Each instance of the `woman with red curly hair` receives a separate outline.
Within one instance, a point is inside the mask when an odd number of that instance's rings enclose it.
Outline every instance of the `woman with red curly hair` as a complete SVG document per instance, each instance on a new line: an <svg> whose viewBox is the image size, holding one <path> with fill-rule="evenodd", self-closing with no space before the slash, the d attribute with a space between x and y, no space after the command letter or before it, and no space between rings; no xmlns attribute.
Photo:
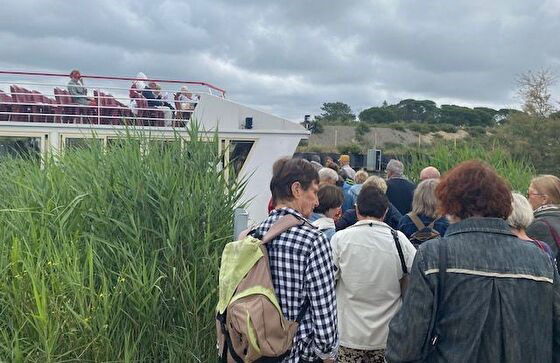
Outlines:
<svg viewBox="0 0 560 363"><path fill-rule="evenodd" d="M560 362L560 289L558 273L548 257L535 246L518 239L512 232L506 221L512 210L512 197L508 185L488 164L478 161L467 161L458 165L445 175L436 189L439 211L452 222L443 237L425 242L419 247L411 270L409 286L401 309L391 322L385 359L389 362L427 361L432 362Z"/></svg>

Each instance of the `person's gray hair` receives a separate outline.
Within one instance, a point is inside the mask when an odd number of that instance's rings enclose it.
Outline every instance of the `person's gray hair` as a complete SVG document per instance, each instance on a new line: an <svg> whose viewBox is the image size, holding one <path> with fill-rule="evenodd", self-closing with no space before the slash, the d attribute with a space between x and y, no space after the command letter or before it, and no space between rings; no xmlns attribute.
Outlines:
<svg viewBox="0 0 560 363"><path fill-rule="evenodd" d="M337 182L338 180L338 174L334 169L324 167L318 171L319 175L320 183L331 181L332 181L333 184Z"/></svg>
<svg viewBox="0 0 560 363"><path fill-rule="evenodd" d="M508 225L514 229L519 230L525 230L532 222L534 218L533 210L529 202L526 197L521 194L517 192L512 192L512 212L507 221Z"/></svg>
<svg viewBox="0 0 560 363"><path fill-rule="evenodd" d="M439 179L427 179L418 184L414 192L412 204L412 213L415 213L417 215L424 215L435 219L439 217L437 213L437 198L435 194L435 189L439 183Z"/></svg>
<svg viewBox="0 0 560 363"><path fill-rule="evenodd" d="M319 155L315 154L312 154L310 157L310 161L314 161L318 163L321 163L321 159Z"/></svg>
<svg viewBox="0 0 560 363"><path fill-rule="evenodd" d="M376 175L371 175L373 176L368 177L364 183L362 184L362 188L364 188L368 186L374 186L378 188L384 192L382 193L386 193L387 189L387 185L385 180L382 178Z"/></svg>
<svg viewBox="0 0 560 363"><path fill-rule="evenodd" d="M388 163L386 167L386 171L387 173L391 172L392 176L398 177L402 176L404 172L404 168L403 163L398 160L394 159L391 159Z"/></svg>

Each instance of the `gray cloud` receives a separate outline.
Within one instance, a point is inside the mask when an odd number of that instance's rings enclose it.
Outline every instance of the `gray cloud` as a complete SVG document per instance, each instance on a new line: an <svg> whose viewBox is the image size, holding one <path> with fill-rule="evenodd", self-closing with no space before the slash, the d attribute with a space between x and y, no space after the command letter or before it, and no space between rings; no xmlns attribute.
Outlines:
<svg viewBox="0 0 560 363"><path fill-rule="evenodd" d="M338 1L208 1L200 0L178 1L111 0L87 1L24 1L4 3L0 18L1 69L66 71L76 67L89 74L134 76L140 70L152 77L209 81L226 89L231 99L298 121L307 113L318 113L322 102L341 101L349 103L355 112L386 100L393 102L405 97L428 98L440 103L453 102L466 105L513 106L518 102L513 96L515 77L526 70L548 67L560 73L560 49L557 45L556 34L560 33L560 4L553 0L536 3L529 0L499 0L491 2L476 0L393 1L389 0L344 2Z"/></svg>

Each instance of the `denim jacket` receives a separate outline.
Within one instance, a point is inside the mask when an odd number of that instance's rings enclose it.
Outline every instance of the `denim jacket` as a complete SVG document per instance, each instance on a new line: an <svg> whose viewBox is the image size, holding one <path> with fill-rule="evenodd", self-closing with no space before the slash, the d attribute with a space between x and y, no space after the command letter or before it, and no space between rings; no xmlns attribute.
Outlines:
<svg viewBox="0 0 560 363"><path fill-rule="evenodd" d="M387 362L490 362L495 363L560 362L560 289L558 273L547 256L537 246L515 238L504 220L491 218L470 218L449 226L444 237L428 241L420 246L411 270L410 281L402 308L391 321L386 354ZM441 244L446 244L448 257L447 272L441 306L437 307L439 264L439 248ZM430 330L438 309L438 320L435 328L439 339L433 352L426 358L425 353L433 334Z"/></svg>

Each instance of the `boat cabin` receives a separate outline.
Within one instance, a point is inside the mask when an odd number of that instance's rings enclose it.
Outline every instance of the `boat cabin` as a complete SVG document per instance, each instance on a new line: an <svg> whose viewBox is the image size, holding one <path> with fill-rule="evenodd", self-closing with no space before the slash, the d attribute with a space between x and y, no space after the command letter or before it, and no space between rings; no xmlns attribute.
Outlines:
<svg viewBox="0 0 560 363"><path fill-rule="evenodd" d="M267 205L270 198L269 184L272 174L272 165L279 157L292 155L301 139L308 137L309 132L299 124L226 99L226 91L206 82L153 79L146 77L111 77L91 75L73 75L75 80L69 85L70 77L64 74L31 72L0 71L0 155L36 155L39 163L42 155L61 152L67 147L79 147L85 139L94 137L107 146L132 125L139 131L149 133L150 137L164 140L173 138L177 132L186 137L188 124L194 119L210 138L216 131L220 139L220 148L225 151L225 163L232 162L239 178L250 176L243 199L250 202L248 208L250 222L259 222L267 216Z"/></svg>

